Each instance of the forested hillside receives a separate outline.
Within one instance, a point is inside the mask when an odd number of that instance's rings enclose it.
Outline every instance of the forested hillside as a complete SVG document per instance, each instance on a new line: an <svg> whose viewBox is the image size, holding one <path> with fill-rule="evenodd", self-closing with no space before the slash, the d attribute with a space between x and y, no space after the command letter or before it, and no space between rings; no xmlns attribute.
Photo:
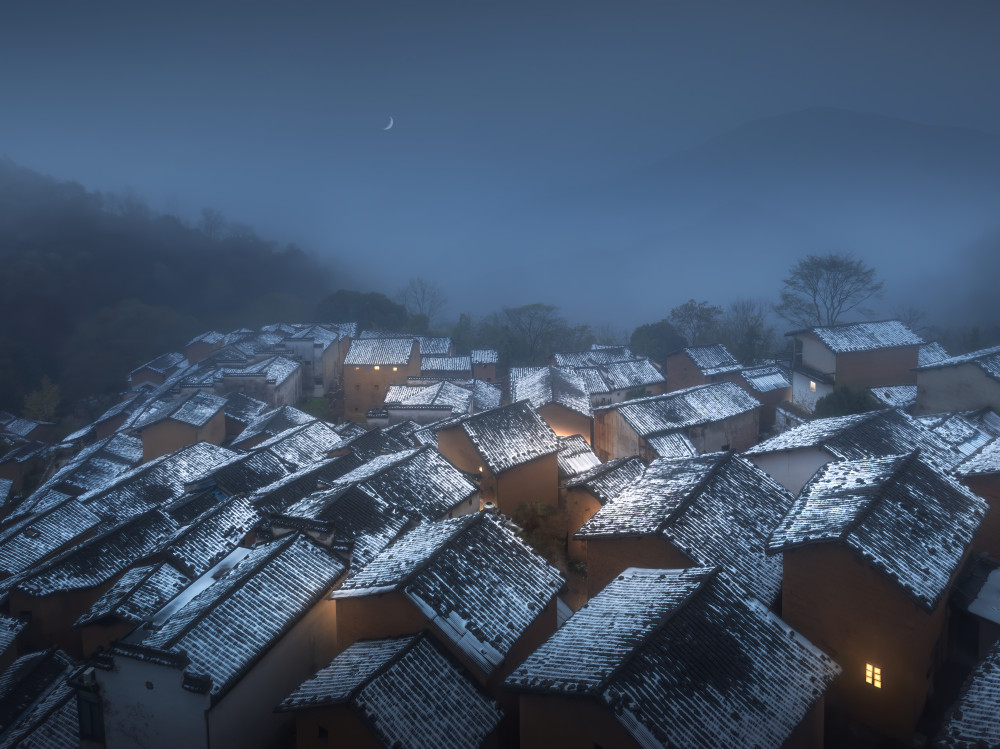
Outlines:
<svg viewBox="0 0 1000 749"><path fill-rule="evenodd" d="M173 216L153 213L137 196L90 193L77 183L59 182L0 158L0 408L20 413L26 394L39 388L45 376L59 385L63 401L124 388L123 373L165 351L177 350L200 331L213 328L224 330L282 320L308 319L334 282L331 272L294 245L281 246L257 237L247 226L227 226L218 214L208 210L196 228Z"/></svg>

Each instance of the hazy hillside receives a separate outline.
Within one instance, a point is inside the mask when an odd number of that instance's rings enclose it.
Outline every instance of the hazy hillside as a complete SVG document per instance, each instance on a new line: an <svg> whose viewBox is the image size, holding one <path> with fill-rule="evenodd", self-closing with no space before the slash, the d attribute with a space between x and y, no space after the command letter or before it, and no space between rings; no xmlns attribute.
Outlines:
<svg viewBox="0 0 1000 749"><path fill-rule="evenodd" d="M208 328L228 329L286 319L300 319L310 316L319 297L330 290L330 274L296 247L278 247L256 237L244 227L221 228L215 238L170 216L153 215L137 197L92 194L76 183L60 183L5 160L0 160L0 371L0 408L20 413L24 395L48 376L61 386L65 400L124 387L123 375L139 364L163 352L180 348L194 335Z"/></svg>
<svg viewBox="0 0 1000 749"><path fill-rule="evenodd" d="M558 196L500 220L468 245L484 248L474 271L498 279L499 294L511 290L528 300L548 288L570 315L595 319L590 299L622 297L614 289L624 290L630 305L613 305L613 313L624 325L654 319L679 301L693 296L723 302L739 295L775 296L790 262L809 252L846 251L865 257L888 280L888 297L909 298L931 278L944 298L978 275L948 262L946 257L1000 227L1000 137L975 131L927 126L871 114L817 108L756 121L707 141L702 146L652 162L650 166L594 188Z"/></svg>

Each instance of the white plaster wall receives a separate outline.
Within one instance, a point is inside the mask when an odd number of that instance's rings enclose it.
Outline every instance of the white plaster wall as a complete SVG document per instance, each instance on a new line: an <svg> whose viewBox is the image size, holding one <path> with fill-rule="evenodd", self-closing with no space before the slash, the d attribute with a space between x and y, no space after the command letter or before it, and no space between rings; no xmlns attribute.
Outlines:
<svg viewBox="0 0 1000 749"><path fill-rule="evenodd" d="M799 372L793 371L792 376L792 401L811 412L815 409L816 402L821 398L829 394L833 391L833 387L826 384L817 382L815 392L811 391L809 384L811 380L808 376Z"/></svg>
<svg viewBox="0 0 1000 749"><path fill-rule="evenodd" d="M834 373L836 369L836 358L832 351L817 339L810 336L798 338L802 342L802 364L823 373Z"/></svg>
<svg viewBox="0 0 1000 749"><path fill-rule="evenodd" d="M834 460L830 454L819 448L809 447L764 454L745 455L755 465L767 473L790 492L797 494L821 466Z"/></svg>
<svg viewBox="0 0 1000 749"><path fill-rule="evenodd" d="M917 399L914 411L916 415L939 413L957 410L971 410L989 406L1000 413L1000 383L986 375L979 367L973 364L965 364L957 366L917 372Z"/></svg>

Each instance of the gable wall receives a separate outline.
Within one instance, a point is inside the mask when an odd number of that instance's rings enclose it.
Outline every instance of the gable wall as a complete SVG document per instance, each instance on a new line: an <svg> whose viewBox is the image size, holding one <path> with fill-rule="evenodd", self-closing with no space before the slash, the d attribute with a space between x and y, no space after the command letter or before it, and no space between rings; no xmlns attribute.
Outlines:
<svg viewBox="0 0 1000 749"><path fill-rule="evenodd" d="M671 392L693 386L704 384L708 381L690 356L682 350L667 357L665 363L666 392Z"/></svg>
<svg viewBox="0 0 1000 749"><path fill-rule="evenodd" d="M152 424L142 430L143 462L147 462L161 456L201 441L219 445L225 440L226 430L225 413L221 409L201 428L168 419Z"/></svg>
<svg viewBox="0 0 1000 749"><path fill-rule="evenodd" d="M822 543L783 551L782 619L824 651L845 670L826 693L827 704L887 735L902 738L911 735L928 694L933 670L943 653L934 651L946 643L946 605L940 603L930 615L911 600L893 581L858 558L851 550L838 544ZM865 671L867 662L882 668L882 689L866 684Z"/></svg>
<svg viewBox="0 0 1000 749"><path fill-rule="evenodd" d="M537 503L546 505L554 508L558 507L558 468L557 455L553 453L514 467L496 476L496 503L501 512L510 515L521 505L527 503ZM487 500L486 471L484 468L484 477L483 496Z"/></svg>
<svg viewBox="0 0 1000 749"><path fill-rule="evenodd" d="M797 494L818 469L833 459L831 455L824 450L813 447L795 449L764 454L746 455L747 459L767 473L791 493Z"/></svg>
<svg viewBox="0 0 1000 749"><path fill-rule="evenodd" d="M564 437L578 434L582 435L589 445L592 441L592 419L577 412L555 403L550 403L536 410L542 418L558 436Z"/></svg>
<svg viewBox="0 0 1000 749"><path fill-rule="evenodd" d="M652 534L638 537L592 538L585 541L587 572L587 590L588 598L592 598L620 574L630 567L653 569L680 569L692 566L692 561L659 535Z"/></svg>
<svg viewBox="0 0 1000 749"><path fill-rule="evenodd" d="M352 421L364 423L366 411L383 407L386 391L390 385L407 385L407 377L420 375L420 354L415 351L407 365L380 365L378 371L371 365L345 366L344 371L345 416Z"/></svg>
<svg viewBox="0 0 1000 749"><path fill-rule="evenodd" d="M962 483L979 496L986 500L989 506L989 510L972 543L972 551L977 552L985 552L996 558L1000 558L1000 473L990 475L973 476L963 479Z"/></svg>
<svg viewBox="0 0 1000 749"><path fill-rule="evenodd" d="M836 356L820 339L811 333L804 333L794 336L795 341L801 342L801 363L821 373L830 374L836 372Z"/></svg>
<svg viewBox="0 0 1000 749"><path fill-rule="evenodd" d="M599 458L603 463L615 458L640 454L640 439L638 435L619 413L613 409L602 409L594 412L594 437L592 445Z"/></svg>
<svg viewBox="0 0 1000 749"><path fill-rule="evenodd" d="M595 747L619 747L623 749L636 749L640 746L616 719L611 711L595 699L582 697L575 698L552 695L521 694L519 699L520 707L520 749L551 749L555 747L572 747L582 749L591 749Z"/></svg>
<svg viewBox="0 0 1000 749"><path fill-rule="evenodd" d="M918 365L919 346L907 346L884 349L838 354L836 358L836 386L846 385L860 388L912 384L916 382L916 374L911 370Z"/></svg>
<svg viewBox="0 0 1000 749"><path fill-rule="evenodd" d="M368 726L347 704L339 704L295 711L295 746L299 749L328 749L332 746L350 747L354 749L383 749ZM326 732L324 738L319 737L321 730Z"/></svg>
<svg viewBox="0 0 1000 749"><path fill-rule="evenodd" d="M913 413L917 415L939 413L956 410L971 410L988 406L1000 413L1000 382L991 378L975 364L964 364L956 366L917 372L917 398Z"/></svg>

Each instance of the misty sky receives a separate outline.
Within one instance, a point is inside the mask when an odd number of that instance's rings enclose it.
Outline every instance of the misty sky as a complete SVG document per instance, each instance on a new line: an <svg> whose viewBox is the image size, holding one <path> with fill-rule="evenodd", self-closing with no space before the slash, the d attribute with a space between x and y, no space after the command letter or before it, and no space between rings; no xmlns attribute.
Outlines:
<svg viewBox="0 0 1000 749"><path fill-rule="evenodd" d="M485 227L564 190L615 178L755 119L817 105L890 115L924 124L1000 131L1000 4L993 2L685 2L523 2L519 0L304 2L40 2L0 3L0 153L25 166L102 191L132 187L156 209L192 218L209 205L273 238L334 254L363 281L377 286L380 270L391 266L396 276L436 274L441 253L471 251Z"/></svg>

